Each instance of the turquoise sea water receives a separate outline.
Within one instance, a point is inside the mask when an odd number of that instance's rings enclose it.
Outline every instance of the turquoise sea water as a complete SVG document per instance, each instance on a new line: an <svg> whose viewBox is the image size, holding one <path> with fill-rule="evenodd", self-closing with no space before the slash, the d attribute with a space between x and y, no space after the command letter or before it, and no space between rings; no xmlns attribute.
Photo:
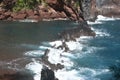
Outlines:
<svg viewBox="0 0 120 80"><path fill-rule="evenodd" d="M87 79L84 80L115 80L114 75L115 74L112 74L109 70L110 67L116 65L120 64L120 50L119 52L120 46L120 31L119 33L120 27L120 20L111 20L109 21L102 21L102 24L96 24L92 25L97 34L97 36L95 38L91 39L89 39L86 43L87 46L83 48L82 54L83 54L81 58L77 57L74 61L76 61L76 70L78 67L82 68L86 68L90 70L86 70L86 72L79 73L85 75L86 75Z"/></svg>
<svg viewBox="0 0 120 80"><path fill-rule="evenodd" d="M110 20L104 21L106 20L100 20L101 23L91 24L90 25L92 29L96 32L96 37L92 38L93 37L87 37L81 38L76 42L68 42L68 45L71 49L71 51L65 54L63 58L66 62L65 66L66 66L64 70L59 71L55 71L56 75L56 77L60 80L111 80L115 80L114 74L109 70L110 66L120 64L120 20ZM75 27L79 24L73 22L67 21L54 21L52 22L32 23L20 23L16 22L14 23L4 22L0 22L0 54L1 56L0 61L1 63L5 62L4 65L0 63L0 66L4 66L16 69L26 68L33 71L33 73L36 73L35 80L39 80L41 65L43 64L37 60L43 53L43 49L49 48L51 52L50 53L53 59L48 60L54 63L58 62L62 59L59 59L58 55L52 55L52 54L56 53L58 54L62 51L50 47L53 43L57 43L56 44L60 43L60 41L56 42L58 38L56 34L62 31L62 30L67 29L74 27ZM7 59L11 60L12 61L7 61ZM11 64L7 64L11 62Z"/></svg>

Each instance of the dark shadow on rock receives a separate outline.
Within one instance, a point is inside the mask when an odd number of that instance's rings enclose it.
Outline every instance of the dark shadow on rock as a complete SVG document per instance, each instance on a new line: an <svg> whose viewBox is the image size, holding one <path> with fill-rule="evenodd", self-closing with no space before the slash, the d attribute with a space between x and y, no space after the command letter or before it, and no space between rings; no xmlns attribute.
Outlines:
<svg viewBox="0 0 120 80"><path fill-rule="evenodd" d="M39 80L55 80L55 76L54 71L53 72L50 68L49 70L46 66L44 66L41 72L41 79Z"/></svg>

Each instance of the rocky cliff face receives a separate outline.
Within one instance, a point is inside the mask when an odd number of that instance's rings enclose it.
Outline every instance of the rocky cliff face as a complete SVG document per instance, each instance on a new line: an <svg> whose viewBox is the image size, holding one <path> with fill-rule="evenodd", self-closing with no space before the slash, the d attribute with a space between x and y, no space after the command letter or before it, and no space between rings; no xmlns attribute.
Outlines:
<svg viewBox="0 0 120 80"><path fill-rule="evenodd" d="M74 21L81 21L85 20L82 18L84 17L79 17L79 13L74 9L73 8L71 5L65 4L67 3L63 0L45 0L45 3L48 5L46 6L40 4L38 5L33 9L28 9L30 10L24 9L23 9L19 11L16 12L12 11L12 8L15 6L16 0L2 0L0 3L0 4L4 4L5 5L1 7L0 5L0 20L8 20L12 21L17 20L32 19L39 21L45 19L49 20L50 19L61 19L59 18L65 19L67 18ZM82 16L82 14L80 15Z"/></svg>
<svg viewBox="0 0 120 80"><path fill-rule="evenodd" d="M97 15L96 4L96 0L82 0L81 3L82 7L81 5L82 8L82 12L85 19L86 20L95 20Z"/></svg>
<svg viewBox="0 0 120 80"><path fill-rule="evenodd" d="M110 17L120 17L120 0L96 0L96 7L98 11L99 14Z"/></svg>
<svg viewBox="0 0 120 80"><path fill-rule="evenodd" d="M120 17L120 0L82 0L81 6L82 4L83 13L85 20L95 20L97 15L103 15L109 17Z"/></svg>

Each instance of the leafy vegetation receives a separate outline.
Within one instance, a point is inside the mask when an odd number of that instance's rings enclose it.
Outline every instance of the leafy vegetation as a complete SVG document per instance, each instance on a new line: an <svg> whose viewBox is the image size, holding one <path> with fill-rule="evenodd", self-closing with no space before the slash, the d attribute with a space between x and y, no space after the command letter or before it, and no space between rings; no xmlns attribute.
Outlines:
<svg viewBox="0 0 120 80"><path fill-rule="evenodd" d="M38 1L36 0L17 0L17 1L13 9L13 11L18 11L22 9L33 9L38 3Z"/></svg>
<svg viewBox="0 0 120 80"><path fill-rule="evenodd" d="M7 8L5 9L11 9L15 12L22 10L31 9L35 9L33 8L37 7L37 5L42 5L46 6L47 4L45 1L47 0L0 0L0 7L3 6ZM76 10L79 10L80 6L80 2L83 0L63 0L65 3L71 6Z"/></svg>

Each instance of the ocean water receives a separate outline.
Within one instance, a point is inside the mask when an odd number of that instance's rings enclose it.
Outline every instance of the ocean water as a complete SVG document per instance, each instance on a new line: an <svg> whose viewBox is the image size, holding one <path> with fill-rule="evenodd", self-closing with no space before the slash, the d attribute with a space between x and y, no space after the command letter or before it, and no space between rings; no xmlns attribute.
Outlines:
<svg viewBox="0 0 120 80"><path fill-rule="evenodd" d="M6 62L6 58L10 57L5 57L0 61L0 66L5 66L8 68L19 70L20 69L27 69L34 73L34 80L40 80L41 75L40 75L42 67L44 64L38 60L43 55L45 50L48 49L50 50L49 55L48 53L49 59L48 57L49 62L53 63L54 64L60 63L66 67L61 70L53 71L55 72L55 76L60 80L115 80L114 74L110 71L109 67L120 63L120 36L120 19L109 18L99 15L97 20L93 23L94 22L88 22L91 27L95 32L96 33L96 37L81 36L82 37L75 39L77 40L76 42L72 41L66 42L66 43L71 51L65 52L63 51L65 50L57 49L55 48L63 43L61 41L57 36L57 33L61 32L62 30L67 29L78 26L78 24L73 22L67 21L58 21L39 23L33 23L26 27L17 27L16 29L16 25L20 25L20 24L24 25L28 25L30 23L23 23L17 24L13 23L11 24L13 28L13 29L10 28L3 23L4 27L1 28L4 29L0 31L0 39L1 37L0 45L1 43L0 48L2 49L7 48L9 47L11 51L12 52L8 54L15 56L9 59L11 60ZM17 47L18 51L16 52L14 51ZM0 54L6 56L1 52L0 50ZM18 32L14 32L17 28ZM4 32L6 32L6 29L9 33L9 34ZM13 48L12 48L9 46L13 46ZM24 34L21 32L24 31ZM41 27L42 25L42 29L41 31ZM12 32L10 31L8 30L12 30ZM29 34L25 34L26 32ZM51 46L55 46L54 48ZM7 52L5 51L3 50L3 52ZM31 27L30 28L30 29L27 28ZM13 37L12 38L12 39L9 38ZM36 26L37 28L34 27ZM6 39L11 39L9 40Z"/></svg>

